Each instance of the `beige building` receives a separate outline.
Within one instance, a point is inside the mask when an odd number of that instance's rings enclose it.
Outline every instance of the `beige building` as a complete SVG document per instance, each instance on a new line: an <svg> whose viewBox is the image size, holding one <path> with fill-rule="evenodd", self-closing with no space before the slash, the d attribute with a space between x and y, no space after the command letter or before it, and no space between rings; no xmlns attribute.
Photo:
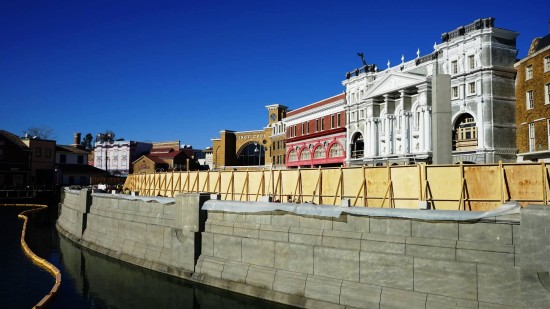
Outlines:
<svg viewBox="0 0 550 309"><path fill-rule="evenodd" d="M279 153L282 149L273 150L273 143L279 139L272 140L271 138L274 124L281 121L286 114L286 106L276 105L267 105L268 115L268 125L260 130L238 132L229 130L221 130L219 138L212 139L212 155L213 169L235 168L239 168L243 167L250 168L254 167L259 168L272 166L274 155Z"/></svg>

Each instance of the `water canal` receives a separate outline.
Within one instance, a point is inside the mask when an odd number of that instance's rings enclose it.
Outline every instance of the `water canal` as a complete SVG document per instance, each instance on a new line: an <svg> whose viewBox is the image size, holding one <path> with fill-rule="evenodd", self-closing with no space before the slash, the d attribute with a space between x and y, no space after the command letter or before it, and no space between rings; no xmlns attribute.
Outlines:
<svg viewBox="0 0 550 309"><path fill-rule="evenodd" d="M290 308L290 307L191 283L187 281L134 266L82 248L60 235L55 230L55 214L50 211L31 216L27 232L27 243L34 252L59 268L62 274L62 284L59 292L46 308L217 308ZM0 207L0 240L4 246L0 253L0 268L2 272L0 294L0 308L31 308L50 291L54 281L50 274L35 265L25 256L19 242L22 223L16 216L26 208L20 207Z"/></svg>

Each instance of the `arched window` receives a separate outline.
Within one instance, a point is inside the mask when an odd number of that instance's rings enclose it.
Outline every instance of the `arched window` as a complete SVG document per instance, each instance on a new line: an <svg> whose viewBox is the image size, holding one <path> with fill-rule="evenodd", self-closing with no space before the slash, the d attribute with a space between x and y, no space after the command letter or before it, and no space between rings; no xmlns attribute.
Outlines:
<svg viewBox="0 0 550 309"><path fill-rule="evenodd" d="M329 157L331 158L342 157L343 155L343 150L342 146L338 143L334 143L330 148L329 153Z"/></svg>
<svg viewBox="0 0 550 309"><path fill-rule="evenodd" d="M455 124L453 132L453 150L460 151L471 150L475 150L477 147L477 127L474 119L471 114L466 113L458 117Z"/></svg>
<svg viewBox="0 0 550 309"><path fill-rule="evenodd" d="M351 150L351 158L353 159L362 158L363 156L364 148L364 144L363 137L361 133L356 133L352 139Z"/></svg>
<svg viewBox="0 0 550 309"><path fill-rule="evenodd" d="M294 162L297 161L297 155L296 151L292 150L289 154L288 156L288 160L286 161L290 162Z"/></svg>
<svg viewBox="0 0 550 309"><path fill-rule="evenodd" d="M326 152L324 147L323 146L319 146L315 148L314 155L314 159L322 159L326 157Z"/></svg>
<svg viewBox="0 0 550 309"><path fill-rule="evenodd" d="M311 154L309 149L308 148L304 148L301 153L300 156L300 161L310 160L311 158Z"/></svg>
<svg viewBox="0 0 550 309"><path fill-rule="evenodd" d="M252 142L243 147L238 155L237 160L239 166L256 166L265 164L265 150L264 146L256 142Z"/></svg>

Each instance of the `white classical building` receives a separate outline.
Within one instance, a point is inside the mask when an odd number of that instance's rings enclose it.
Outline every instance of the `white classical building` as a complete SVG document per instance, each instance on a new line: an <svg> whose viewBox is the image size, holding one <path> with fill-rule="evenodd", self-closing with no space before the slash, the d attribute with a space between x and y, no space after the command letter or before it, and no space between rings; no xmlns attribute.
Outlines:
<svg viewBox="0 0 550 309"><path fill-rule="evenodd" d="M347 74L343 84L346 89L347 138L346 165L406 164L417 162L432 162L434 150L433 132L447 134L451 140L446 144L439 143L436 147L452 147L452 162L490 163L515 160L515 122L514 65L516 58L516 32L494 27L494 18L484 18L442 35L442 42L434 45L434 52L421 57L418 50L416 59L405 62L403 56L399 65L391 66L389 60L387 69L381 70L374 65L365 65ZM437 105L435 101L450 96L450 127L444 125L434 126L433 107ZM440 88L450 92L443 96L432 93L434 76L450 75L450 84ZM446 102L440 102L439 106L444 106Z"/></svg>
<svg viewBox="0 0 550 309"><path fill-rule="evenodd" d="M133 162L142 155L149 152L152 148L152 143L139 142L133 141L115 141L109 142L96 142L94 149L94 166L117 176L128 176L132 171L132 162Z"/></svg>

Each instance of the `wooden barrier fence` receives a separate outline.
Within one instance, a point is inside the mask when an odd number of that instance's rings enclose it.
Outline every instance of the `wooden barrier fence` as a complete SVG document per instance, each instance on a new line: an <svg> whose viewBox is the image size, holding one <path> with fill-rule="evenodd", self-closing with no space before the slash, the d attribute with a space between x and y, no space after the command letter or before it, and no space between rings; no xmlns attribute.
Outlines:
<svg viewBox="0 0 550 309"><path fill-rule="evenodd" d="M125 183L125 188L145 196L166 196L171 197L180 192L208 192L221 194L221 200L250 201L258 201L260 196L271 196L274 201L334 205L340 205L342 199L349 199L352 206L417 209L420 201L429 201L432 209L447 210L471 210L482 211L496 208L506 201L514 200L523 204L548 204L548 166L544 163L500 163L483 165L410 165L402 166L269 170L197 171L129 175Z"/></svg>

